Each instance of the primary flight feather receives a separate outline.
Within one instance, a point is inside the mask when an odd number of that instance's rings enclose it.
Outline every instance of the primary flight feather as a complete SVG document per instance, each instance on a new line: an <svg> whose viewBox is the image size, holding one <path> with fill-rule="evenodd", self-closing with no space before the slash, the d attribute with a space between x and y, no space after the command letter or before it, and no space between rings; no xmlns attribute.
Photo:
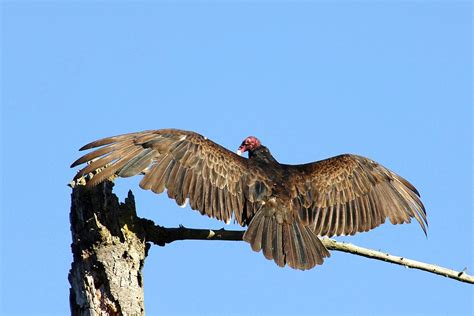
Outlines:
<svg viewBox="0 0 474 316"><path fill-rule="evenodd" d="M86 145L79 150L98 148L75 161L71 168L91 161L77 173L74 180L90 173L98 172L86 182L86 186L93 186L115 176L126 177L143 174L140 187L160 194L167 188L167 195L183 206L188 200L191 208L219 220L229 222L233 216L241 226L248 226L243 239L250 243L253 250L262 252L267 259L272 259L280 266L288 265L293 268L304 270L323 263L324 258L331 256L317 236L351 235L367 231L380 225L388 218L392 224L408 223L415 217L426 235L427 220L425 209L414 186L403 178L374 161L361 156L346 154L311 163L299 165L280 164L255 136L247 137L240 145L238 153L248 152L248 159L234 153L195 132L173 129L162 129L127 134L101 139Z"/></svg>

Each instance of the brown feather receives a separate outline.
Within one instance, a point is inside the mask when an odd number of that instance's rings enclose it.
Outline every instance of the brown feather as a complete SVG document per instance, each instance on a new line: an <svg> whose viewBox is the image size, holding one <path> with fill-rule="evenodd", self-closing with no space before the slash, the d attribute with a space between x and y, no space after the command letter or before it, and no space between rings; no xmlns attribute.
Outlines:
<svg viewBox="0 0 474 316"><path fill-rule="evenodd" d="M133 140L134 136L141 134L145 134L149 132L147 131L143 131L145 132L124 134L116 136L104 138L87 144L82 147L79 149L80 151L98 147L106 145L113 143L124 142L124 141Z"/></svg>
<svg viewBox="0 0 474 316"><path fill-rule="evenodd" d="M298 196L292 196L293 200L299 198L307 202L312 195L312 209L314 220L308 222L317 234L330 236L334 235L350 235L369 230L383 223L387 217L395 224L410 222L410 217L414 217L419 223L423 230L426 231L426 215L423 205L418 197L418 191L406 180L373 161L363 157L352 155L341 155L314 163L294 166L285 165L290 175L289 182L294 184ZM299 213L305 225L311 216L307 216L300 208ZM338 206L336 213L325 212L324 207ZM309 189L305 189L304 183L310 184Z"/></svg>
<svg viewBox="0 0 474 316"><path fill-rule="evenodd" d="M116 174L129 160L133 158L136 153L138 153L138 149L132 149L132 150L120 158L115 161L112 166L108 167L105 168L93 177L87 184L89 186L93 186L108 179ZM112 160L115 160L115 156L114 159Z"/></svg>

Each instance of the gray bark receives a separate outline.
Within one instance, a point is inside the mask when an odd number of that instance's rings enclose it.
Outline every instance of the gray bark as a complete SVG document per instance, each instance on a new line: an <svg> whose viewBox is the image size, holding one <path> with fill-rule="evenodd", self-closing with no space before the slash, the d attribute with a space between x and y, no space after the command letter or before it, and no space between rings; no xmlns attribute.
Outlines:
<svg viewBox="0 0 474 316"><path fill-rule="evenodd" d="M144 296L142 270L147 250L142 226L137 222L133 194L129 193L124 203L119 203L118 199L112 192L113 184L108 181L89 190L82 186L76 186L73 190L70 218L71 224L73 261L68 278L71 285L70 294L71 315L144 315Z"/></svg>

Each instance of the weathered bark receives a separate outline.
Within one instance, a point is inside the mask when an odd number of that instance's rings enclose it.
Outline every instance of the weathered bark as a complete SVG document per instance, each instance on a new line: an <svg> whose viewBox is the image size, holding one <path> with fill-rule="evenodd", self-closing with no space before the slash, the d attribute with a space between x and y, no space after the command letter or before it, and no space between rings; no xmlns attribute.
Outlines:
<svg viewBox="0 0 474 316"><path fill-rule="evenodd" d="M70 294L71 315L144 315L144 298L142 270L147 250L142 227L136 224L136 215L133 195L130 191L124 203L119 203L117 198L112 192L113 184L109 181L90 189L80 186L73 188L70 218L71 223L73 262L68 278L71 285Z"/></svg>

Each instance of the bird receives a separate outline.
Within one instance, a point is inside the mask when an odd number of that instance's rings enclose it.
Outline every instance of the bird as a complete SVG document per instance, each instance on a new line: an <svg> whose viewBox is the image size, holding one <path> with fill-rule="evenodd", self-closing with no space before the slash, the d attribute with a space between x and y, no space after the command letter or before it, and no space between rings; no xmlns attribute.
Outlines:
<svg viewBox="0 0 474 316"><path fill-rule="evenodd" d="M257 137L249 136L243 140L236 153L195 132L176 129L159 129L125 134L100 139L83 146L80 150L94 149L72 163L71 168L82 165L72 181L87 177L86 187L94 186L108 179L144 175L138 185L143 189L159 194L166 190L168 197L175 200L180 207L189 202L190 208L210 217L229 223L232 219L243 227L248 226L242 238L257 252L262 252L265 258L272 260L280 267L288 266L300 270L307 270L321 264L330 254L322 242L321 238L366 232L382 224L388 219L393 224L410 223L414 217L426 236L428 224L426 212L418 191L410 182L371 159L352 154L344 154L311 163L292 165L279 163ZM241 155L248 152L248 159Z"/></svg>

